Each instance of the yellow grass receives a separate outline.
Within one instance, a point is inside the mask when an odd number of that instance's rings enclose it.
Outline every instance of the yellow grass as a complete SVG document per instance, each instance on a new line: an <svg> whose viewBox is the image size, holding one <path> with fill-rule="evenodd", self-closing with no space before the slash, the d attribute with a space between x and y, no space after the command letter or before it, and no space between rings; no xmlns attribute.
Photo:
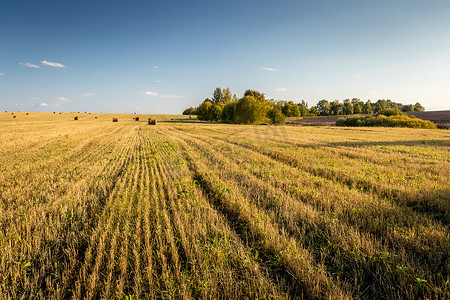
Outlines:
<svg viewBox="0 0 450 300"><path fill-rule="evenodd" d="M205 123L183 116L130 114L44 113L2 113L0 117L0 294L1 299L36 298L66 299L129 298L136 299L159 298L268 298L365 299L446 298L450 296L448 284L450 265L450 135L449 131L390 128L360 128L228 125ZM147 125L148 118L158 119L158 126Z"/></svg>

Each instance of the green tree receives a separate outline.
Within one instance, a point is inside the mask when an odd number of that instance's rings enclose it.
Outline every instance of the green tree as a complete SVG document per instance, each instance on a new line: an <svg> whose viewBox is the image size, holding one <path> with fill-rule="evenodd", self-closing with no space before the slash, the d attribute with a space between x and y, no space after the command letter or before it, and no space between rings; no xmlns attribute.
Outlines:
<svg viewBox="0 0 450 300"><path fill-rule="evenodd" d="M416 111L420 112L425 111L425 109L420 103L416 102L416 104L414 106L414 111Z"/></svg>
<svg viewBox="0 0 450 300"><path fill-rule="evenodd" d="M336 115L341 115L343 111L343 107L342 104L340 104L338 100L335 100L330 103L331 109L331 114Z"/></svg>
<svg viewBox="0 0 450 300"><path fill-rule="evenodd" d="M413 112L415 107L413 106L415 105L410 104L408 105L404 105L402 108L402 112Z"/></svg>
<svg viewBox="0 0 450 300"><path fill-rule="evenodd" d="M309 112L308 105L303 99L299 104L298 102L299 111L301 116L305 116L309 115Z"/></svg>
<svg viewBox="0 0 450 300"><path fill-rule="evenodd" d="M342 113L345 115L349 115L353 114L354 111L353 106L350 100L349 99L345 99L343 102L342 109Z"/></svg>
<svg viewBox="0 0 450 300"><path fill-rule="evenodd" d="M236 121L236 111L237 101L233 101L231 102L226 104L223 108L221 118L223 122L230 123L235 123Z"/></svg>
<svg viewBox="0 0 450 300"><path fill-rule="evenodd" d="M210 111L213 105L213 102L208 98L206 99L205 99L203 103L199 105L199 106L197 109L197 118L200 120L209 120L210 115Z"/></svg>
<svg viewBox="0 0 450 300"><path fill-rule="evenodd" d="M213 121L220 121L221 119L223 108L225 105L226 104L219 103L215 103L209 108L208 115L208 120Z"/></svg>
<svg viewBox="0 0 450 300"><path fill-rule="evenodd" d="M327 100L323 99L324 100L319 101L316 106L317 110L321 116L325 116L330 115L331 110L331 106L329 102Z"/></svg>
<svg viewBox="0 0 450 300"><path fill-rule="evenodd" d="M196 114L196 109L192 107L190 107L188 108L183 111L183 115L196 115L197 113Z"/></svg>
<svg viewBox="0 0 450 300"><path fill-rule="evenodd" d="M252 124L262 122L266 117L268 112L271 108L272 105L266 100L263 98L256 98L253 96L247 95L240 99L239 99L236 105L236 117L235 119L237 123L244 124Z"/></svg>
<svg viewBox="0 0 450 300"><path fill-rule="evenodd" d="M314 116L315 116L319 115L319 111L317 110L316 106L312 106L309 110L309 115Z"/></svg>
<svg viewBox="0 0 450 300"><path fill-rule="evenodd" d="M365 114L372 114L373 112L373 105L371 101L369 100L367 100L363 107L362 113L363 112Z"/></svg>
<svg viewBox="0 0 450 300"><path fill-rule="evenodd" d="M222 95L223 97L222 89L219 87L218 87L214 90L212 100L213 103L222 103Z"/></svg>
<svg viewBox="0 0 450 300"><path fill-rule="evenodd" d="M274 106L271 110L269 110L267 115L271 120L273 125L274 124L281 124L285 122L285 116L280 109L276 106Z"/></svg>

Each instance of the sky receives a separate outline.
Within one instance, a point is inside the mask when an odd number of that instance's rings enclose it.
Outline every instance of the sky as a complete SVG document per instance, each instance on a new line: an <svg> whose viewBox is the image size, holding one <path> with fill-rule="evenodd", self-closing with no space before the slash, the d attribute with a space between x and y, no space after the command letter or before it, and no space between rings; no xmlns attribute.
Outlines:
<svg viewBox="0 0 450 300"><path fill-rule="evenodd" d="M0 110L17 111L83 111L91 112L180 114L185 108L198 105L206 98L211 97L215 87L228 88L240 98L247 89L259 90L269 99L298 101L305 100L311 107L324 98L330 101L358 98L364 101L386 99L406 104L419 102L428 110L450 110L450 1L381 0L249 1L206 1L76 0L1 0L0 5Z"/></svg>

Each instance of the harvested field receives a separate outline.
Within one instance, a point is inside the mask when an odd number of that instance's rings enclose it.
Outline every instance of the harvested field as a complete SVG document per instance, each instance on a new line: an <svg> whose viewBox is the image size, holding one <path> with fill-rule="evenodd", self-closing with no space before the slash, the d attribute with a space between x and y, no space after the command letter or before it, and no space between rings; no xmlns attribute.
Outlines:
<svg viewBox="0 0 450 300"><path fill-rule="evenodd" d="M195 298L252 299L256 298L291 299L448 299L450 273L450 131L391 128L352 128L301 126L246 126L215 124L190 120L188 116L140 115L144 119L158 119L158 126L148 126L147 122L136 122L128 115L115 115L122 121L112 124L110 114L79 114L79 122L73 122L75 114L30 113L27 118L12 119L10 114L2 113L0 117L0 265L0 298L11 299L188 299Z"/></svg>

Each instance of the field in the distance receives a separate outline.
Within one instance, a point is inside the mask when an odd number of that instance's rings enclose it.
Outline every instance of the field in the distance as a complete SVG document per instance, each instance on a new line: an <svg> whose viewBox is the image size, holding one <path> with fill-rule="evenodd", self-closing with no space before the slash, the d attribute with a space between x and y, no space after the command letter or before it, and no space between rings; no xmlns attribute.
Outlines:
<svg viewBox="0 0 450 300"><path fill-rule="evenodd" d="M446 130L428 130L393 128L354 128L299 126L246 126L203 123L184 116L154 116L160 121L157 126L146 125L147 115L20 113L1 112L0 118L0 299L105 299L276 298L361 299L449 298L450 242L450 132ZM141 116L141 122L132 121L135 116ZM113 124L112 117L119 117L119 122Z"/></svg>

